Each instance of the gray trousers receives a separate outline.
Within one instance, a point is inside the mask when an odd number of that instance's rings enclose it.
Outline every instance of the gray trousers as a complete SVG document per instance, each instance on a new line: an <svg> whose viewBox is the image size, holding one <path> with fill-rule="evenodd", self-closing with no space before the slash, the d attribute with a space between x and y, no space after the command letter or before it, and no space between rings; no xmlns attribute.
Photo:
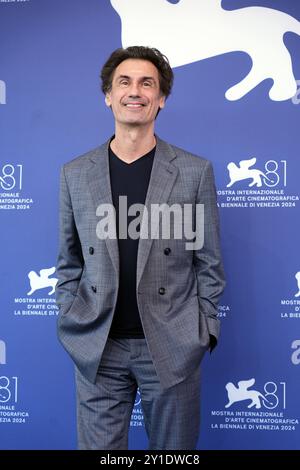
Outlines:
<svg viewBox="0 0 300 470"><path fill-rule="evenodd" d="M128 435L131 415L138 387L140 392L146 432L149 439L149 449L153 450L166 449L182 449L191 450L196 448L199 433L200 415L200 366L196 367L195 371L187 380L167 389L161 388L145 339L113 339L109 338L106 344L99 368L96 383L92 384L84 378L80 372L76 369L78 445L78 449L113 450L121 450L128 449Z"/></svg>

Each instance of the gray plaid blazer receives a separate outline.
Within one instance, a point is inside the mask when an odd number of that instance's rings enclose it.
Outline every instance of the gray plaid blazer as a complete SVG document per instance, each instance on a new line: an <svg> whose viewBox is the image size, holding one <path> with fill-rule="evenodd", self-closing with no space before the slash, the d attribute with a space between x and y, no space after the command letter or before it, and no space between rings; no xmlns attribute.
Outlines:
<svg viewBox="0 0 300 470"><path fill-rule="evenodd" d="M211 164L206 160L171 145L158 138L145 205L150 214L152 204L192 204L195 211L195 203L204 203L204 247L198 250L185 250L186 238L139 238L136 280L136 295L145 337L159 378L163 387L168 388L184 380L200 362L209 345L210 334L218 338L219 332L219 321L217 317L217 304L225 284L219 242L219 221L213 172ZM101 239L96 236L96 226L99 221L95 211L100 204L112 202L108 154L109 141L103 145L64 165L61 172L60 201L60 240L57 267L58 282L56 288L56 298L60 311L58 321L58 337L82 374L91 382L95 382L98 368L110 328L117 299L119 276L118 240L111 238Z"/></svg>

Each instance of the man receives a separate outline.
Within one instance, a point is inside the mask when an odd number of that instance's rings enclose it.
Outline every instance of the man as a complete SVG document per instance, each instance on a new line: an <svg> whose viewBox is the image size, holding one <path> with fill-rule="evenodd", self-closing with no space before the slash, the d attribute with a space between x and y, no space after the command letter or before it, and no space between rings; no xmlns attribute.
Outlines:
<svg viewBox="0 0 300 470"><path fill-rule="evenodd" d="M115 119L115 134L107 143L65 165L61 174L60 217L60 245L57 269L57 302L60 308L58 327L59 339L76 364L78 439L80 449L127 449L129 424L136 393L139 388L150 449L195 449L199 431L199 411L200 362L206 350L215 345L220 330L217 315L217 302L225 286L219 246L218 217L213 173L209 162L168 144L154 134L154 122L171 90L174 75L166 58L156 49L135 46L114 51L103 67L101 76L106 105L110 107ZM185 225L179 237L182 221L195 227L190 237ZM175 208L172 225L170 208Z"/></svg>

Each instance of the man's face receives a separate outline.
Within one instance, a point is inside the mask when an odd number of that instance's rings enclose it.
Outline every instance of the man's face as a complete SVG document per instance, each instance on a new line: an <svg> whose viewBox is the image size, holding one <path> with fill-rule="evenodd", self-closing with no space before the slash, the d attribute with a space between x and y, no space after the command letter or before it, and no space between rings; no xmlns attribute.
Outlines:
<svg viewBox="0 0 300 470"><path fill-rule="evenodd" d="M159 76L158 71L152 63L146 60L134 59L126 59L115 70L113 77L111 90L106 94L105 101L107 106L111 106L117 124L133 126L141 126L153 124L159 108L164 108L165 97L161 95L159 81Z"/></svg>

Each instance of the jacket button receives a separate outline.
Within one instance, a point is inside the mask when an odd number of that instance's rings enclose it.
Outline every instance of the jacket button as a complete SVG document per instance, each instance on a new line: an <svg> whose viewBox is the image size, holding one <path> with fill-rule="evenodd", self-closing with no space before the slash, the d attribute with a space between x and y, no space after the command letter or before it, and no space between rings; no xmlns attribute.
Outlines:
<svg viewBox="0 0 300 470"><path fill-rule="evenodd" d="M97 292L97 287L95 286L91 286L92 291L95 293Z"/></svg>
<svg viewBox="0 0 300 470"><path fill-rule="evenodd" d="M159 293L160 295L164 295L165 293L165 288L164 287L160 287L159 289Z"/></svg>
<svg viewBox="0 0 300 470"><path fill-rule="evenodd" d="M89 247L89 254L92 255L94 254L94 248L93 247Z"/></svg>
<svg viewBox="0 0 300 470"><path fill-rule="evenodd" d="M169 255L171 253L171 249L168 247L164 249L164 253L165 255Z"/></svg>

